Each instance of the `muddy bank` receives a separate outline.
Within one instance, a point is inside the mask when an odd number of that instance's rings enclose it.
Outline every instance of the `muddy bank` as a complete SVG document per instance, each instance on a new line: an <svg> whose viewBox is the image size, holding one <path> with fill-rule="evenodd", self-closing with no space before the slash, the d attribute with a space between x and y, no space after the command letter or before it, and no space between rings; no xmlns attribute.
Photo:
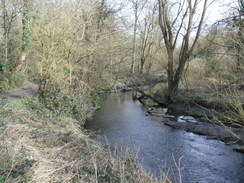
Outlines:
<svg viewBox="0 0 244 183"><path fill-rule="evenodd" d="M122 87L120 88L112 89L102 90L98 91L98 94L115 93L120 92L125 93L123 92L128 92L133 91L133 88L129 87Z"/></svg>
<svg viewBox="0 0 244 183"><path fill-rule="evenodd" d="M151 113L153 114L148 114L150 115L150 119L155 121L162 122L166 125L169 126L174 129L181 130L194 133L194 134L203 135L207 137L207 139L211 139L218 140L223 142L227 145L231 144L235 144L236 146L233 150L243 153L244 153L244 131L243 129L228 127L221 126L216 124L212 124L208 122L182 122L174 121L173 117L169 115L163 116L162 114L161 116L157 113Z"/></svg>
<svg viewBox="0 0 244 183"><path fill-rule="evenodd" d="M216 115L221 113L222 115L224 112L225 111L218 109L209 109L196 104L190 104L174 103L176 104L171 104L168 106L169 110L170 113L176 115L178 114L183 115L189 115L195 117L202 118L202 119L206 118L211 119Z"/></svg>
<svg viewBox="0 0 244 183"><path fill-rule="evenodd" d="M164 124L173 128L178 129L184 130L188 132L190 132L201 135L205 135L206 136L210 139L214 139L222 141L226 143L227 144L235 144L244 145L244 140L243 142L244 136L244 132L242 129L223 127L224 126L214 125L209 123L201 122L192 122L182 123L174 121L163 121Z"/></svg>
<svg viewBox="0 0 244 183"><path fill-rule="evenodd" d="M167 112L163 111L164 108L158 106L156 107L152 105L153 103L148 99L142 102L142 103L148 107L146 115L150 116L150 118L156 121L162 122L166 125L171 127L175 129L183 130L188 132L192 132L192 133L206 136L208 139L212 139L219 140L227 144L231 144L242 145L234 149L239 152L243 152L242 148L239 148L244 145L244 129L238 128L223 126L217 124L213 124L210 122L213 117L220 114L224 114L224 111L218 111L204 108L195 104L172 104L168 106ZM195 118L197 122L179 122L177 118L182 115L191 116Z"/></svg>

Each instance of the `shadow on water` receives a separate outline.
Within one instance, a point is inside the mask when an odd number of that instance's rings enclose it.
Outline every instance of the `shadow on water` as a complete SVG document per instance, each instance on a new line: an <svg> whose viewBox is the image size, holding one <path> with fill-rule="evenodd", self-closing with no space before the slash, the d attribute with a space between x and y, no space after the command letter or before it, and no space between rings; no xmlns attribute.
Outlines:
<svg viewBox="0 0 244 183"><path fill-rule="evenodd" d="M228 146L221 142L214 140L207 140L205 137L182 131L173 129L159 122L153 121L145 115L145 107L136 101L134 102L130 94L126 93L119 93L117 94L108 94L101 107L92 120L88 122L86 128L90 130L99 131L99 134L104 135L112 145L119 145L130 148L132 152L139 148L139 160L144 168L156 176L160 176L161 171L165 172L169 172L170 176L173 180L172 182L178 182L179 177L177 167L181 169L182 182L190 183L197 182L206 183L204 182L217 183L240 183L244 182L244 155L233 151L231 145Z"/></svg>

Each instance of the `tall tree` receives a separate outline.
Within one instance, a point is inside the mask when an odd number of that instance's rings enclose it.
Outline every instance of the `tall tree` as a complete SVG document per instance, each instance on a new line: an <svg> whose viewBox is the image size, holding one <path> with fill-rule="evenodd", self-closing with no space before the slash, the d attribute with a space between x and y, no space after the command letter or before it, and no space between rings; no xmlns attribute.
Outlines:
<svg viewBox="0 0 244 183"><path fill-rule="evenodd" d="M27 48L30 46L32 38L32 31L31 24L33 20L33 0L23 0L23 15L22 22L23 32L23 36L22 41L23 39L22 50L24 52L26 52Z"/></svg>
<svg viewBox="0 0 244 183"><path fill-rule="evenodd" d="M136 52L136 44L137 38L136 40L137 34L137 29L138 25L139 17L141 14L147 2L147 0L142 0L144 1L138 0L129 0L129 1L132 5L134 14L134 18L133 33L132 55L131 68L131 73L134 73L135 72L135 68Z"/></svg>
<svg viewBox="0 0 244 183"><path fill-rule="evenodd" d="M158 0L159 6L159 22L167 52L167 57L168 63L167 67L168 81L168 97L171 101L173 97L177 92L180 80L186 63L189 59L195 47L200 35L204 20L207 9L209 5L208 0ZM175 57L176 47L180 50L180 54L178 56L178 62L177 67ZM176 70L174 69L176 66Z"/></svg>
<svg viewBox="0 0 244 183"><path fill-rule="evenodd" d="M21 68L23 64L23 63L26 59L27 50L31 44L32 36L32 28L33 16L33 0L23 0L22 15L22 29L23 33L22 38L22 52L20 57L14 70L14 72L18 72Z"/></svg>
<svg viewBox="0 0 244 183"><path fill-rule="evenodd" d="M154 42L153 38L154 38L156 24L155 23L155 17L156 5L155 7L153 3L152 8L148 9L148 11L145 16L143 20L141 33L140 36L141 41L140 50L140 62L139 73L142 74L144 69L145 64L149 57L151 53L151 50L153 46Z"/></svg>
<svg viewBox="0 0 244 183"><path fill-rule="evenodd" d="M232 19L232 27L236 29L236 34L234 34L233 39L236 51L237 51L237 71L240 72L244 71L244 61L243 63L244 57L244 1L242 0L238 0L236 8L235 7L236 11Z"/></svg>
<svg viewBox="0 0 244 183"><path fill-rule="evenodd" d="M16 19L20 12L20 8L21 9L17 1L13 1L1 0L1 16L2 20L3 38L3 61L2 63L0 62L0 70L3 70L3 68L1 68L3 65L8 65L9 63L9 41L10 33L13 27L14 20Z"/></svg>

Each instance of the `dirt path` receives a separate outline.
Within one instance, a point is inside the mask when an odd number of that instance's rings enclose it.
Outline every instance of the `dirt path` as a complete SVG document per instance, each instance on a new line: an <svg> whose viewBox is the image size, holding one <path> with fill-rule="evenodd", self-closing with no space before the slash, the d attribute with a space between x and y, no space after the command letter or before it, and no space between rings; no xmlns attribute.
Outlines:
<svg viewBox="0 0 244 183"><path fill-rule="evenodd" d="M16 89L12 92L10 94L3 96L6 97L7 97L9 101L16 99L26 98L34 96L37 92L38 88L38 85L33 83L28 83L27 85L21 88Z"/></svg>

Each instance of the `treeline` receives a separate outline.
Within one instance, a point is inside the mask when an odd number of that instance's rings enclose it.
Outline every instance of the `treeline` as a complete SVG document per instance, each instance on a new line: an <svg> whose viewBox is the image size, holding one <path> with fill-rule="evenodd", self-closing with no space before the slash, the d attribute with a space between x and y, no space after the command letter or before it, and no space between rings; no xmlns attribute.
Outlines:
<svg viewBox="0 0 244 183"><path fill-rule="evenodd" d="M97 90L111 88L119 78L133 74L150 74L167 75L168 81L166 95L172 101L177 94L179 88L199 85L203 83L224 85L231 84L243 85L243 36L243 19L244 5L242 0L237 0L231 6L228 15L221 20L210 26L205 26L208 9L212 2L195 0L186 1L168 0L143 1L135 0L120 1L98 0L75 0L71 1L61 0L56 1L16 0L1 0L1 48L0 53L1 91L7 90L11 84L21 83L26 75L39 84L39 96L50 109L59 112L71 112L80 118L79 111L83 108L94 108Z"/></svg>

